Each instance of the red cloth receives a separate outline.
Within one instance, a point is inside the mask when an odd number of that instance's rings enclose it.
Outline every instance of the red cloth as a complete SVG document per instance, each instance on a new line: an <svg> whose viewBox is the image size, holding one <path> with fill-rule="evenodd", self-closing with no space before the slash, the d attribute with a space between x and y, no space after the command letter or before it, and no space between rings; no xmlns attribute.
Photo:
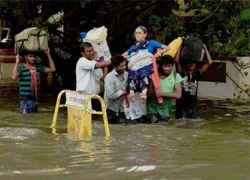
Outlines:
<svg viewBox="0 0 250 180"><path fill-rule="evenodd" d="M129 105L128 95L125 95L124 98L126 109L127 107L128 109Z"/></svg>
<svg viewBox="0 0 250 180"><path fill-rule="evenodd" d="M151 78L153 82L155 89L156 90L160 90L161 88L159 77L157 66L156 61L156 57L154 56L152 60L153 62L153 75L152 73ZM158 103L161 103L159 104L163 103L163 97L161 96L156 99L158 99Z"/></svg>
<svg viewBox="0 0 250 180"><path fill-rule="evenodd" d="M24 64L25 67L30 71L31 75L31 89L33 94L35 95L36 99L37 99L38 90L37 89L37 72L36 67L32 66L27 65L29 64Z"/></svg>

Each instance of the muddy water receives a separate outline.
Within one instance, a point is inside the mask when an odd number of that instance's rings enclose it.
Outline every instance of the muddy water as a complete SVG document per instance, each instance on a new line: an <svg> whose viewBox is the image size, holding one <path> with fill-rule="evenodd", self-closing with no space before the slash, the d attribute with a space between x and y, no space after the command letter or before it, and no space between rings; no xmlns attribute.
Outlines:
<svg viewBox="0 0 250 180"><path fill-rule="evenodd" d="M67 134L65 127L65 110L59 114L58 134L52 134L50 127L53 115L55 100L49 96L41 99L39 109L39 114L25 115L19 114L18 101L18 91L16 85L6 86L2 85L0 91L0 179L122 179L234 179L250 179L250 141L249 137L250 133L250 114L249 103L241 102L233 102L229 100L216 100L200 99L199 103L200 109L200 119L193 121L178 120L173 120L167 125L148 125L144 124L132 125L110 125L111 137L107 138L103 137L104 132L102 123L96 120L93 125L93 137L88 139L79 140L74 134Z"/></svg>

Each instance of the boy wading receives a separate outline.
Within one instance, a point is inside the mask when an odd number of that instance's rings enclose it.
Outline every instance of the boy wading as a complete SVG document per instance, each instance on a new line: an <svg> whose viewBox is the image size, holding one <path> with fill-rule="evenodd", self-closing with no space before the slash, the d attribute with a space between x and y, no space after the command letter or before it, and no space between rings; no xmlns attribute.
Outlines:
<svg viewBox="0 0 250 180"><path fill-rule="evenodd" d="M12 74L12 79L15 80L19 77L19 86L20 100L19 102L21 113L37 113L38 109L38 104L37 102L38 98L38 94L40 82L40 75L42 72L47 73L55 71L55 67L52 59L50 55L49 50L46 50L45 53L47 56L49 63L49 67L46 67L42 65L36 63L36 59L35 52L29 51L23 51L25 62L25 64L21 66L18 66L20 59L19 55L16 56L16 61Z"/></svg>
<svg viewBox="0 0 250 180"><path fill-rule="evenodd" d="M44 70L44 66L31 66L27 64L24 64L24 66L19 66L17 71L18 71L20 75L19 76L20 96L20 102L19 102L22 114L23 113L37 113L37 109L38 103L37 105L38 88L38 84L40 84L40 78L36 78L39 77L41 72L45 72Z"/></svg>

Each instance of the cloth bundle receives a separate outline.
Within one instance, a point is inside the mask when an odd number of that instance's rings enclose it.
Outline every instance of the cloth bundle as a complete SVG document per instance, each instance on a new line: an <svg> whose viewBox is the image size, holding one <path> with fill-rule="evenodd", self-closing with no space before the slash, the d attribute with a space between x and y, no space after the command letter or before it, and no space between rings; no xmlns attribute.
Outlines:
<svg viewBox="0 0 250 180"><path fill-rule="evenodd" d="M46 31L42 29L40 29L36 27L32 27L24 30L15 36L15 51L18 55L21 50L36 51L43 51L48 49L48 39Z"/></svg>
<svg viewBox="0 0 250 180"><path fill-rule="evenodd" d="M145 50L138 50L138 53L135 55L129 57L128 59L129 63L128 64L128 68L131 70L136 71L148 65L152 64L152 62L153 54L149 53L147 49L143 49Z"/></svg>

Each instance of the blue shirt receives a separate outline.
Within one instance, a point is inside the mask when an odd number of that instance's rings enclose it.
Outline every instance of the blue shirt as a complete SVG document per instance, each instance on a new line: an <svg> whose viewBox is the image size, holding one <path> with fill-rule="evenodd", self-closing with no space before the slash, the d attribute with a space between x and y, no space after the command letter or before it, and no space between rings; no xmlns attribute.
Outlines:
<svg viewBox="0 0 250 180"><path fill-rule="evenodd" d="M162 48L163 44L157 41L153 40L149 40L149 42L146 48L148 51L149 52L153 54L154 54L155 50L158 48ZM135 45L131 46L126 52L128 53L129 56L131 54L129 53L135 52L137 47L137 45Z"/></svg>

